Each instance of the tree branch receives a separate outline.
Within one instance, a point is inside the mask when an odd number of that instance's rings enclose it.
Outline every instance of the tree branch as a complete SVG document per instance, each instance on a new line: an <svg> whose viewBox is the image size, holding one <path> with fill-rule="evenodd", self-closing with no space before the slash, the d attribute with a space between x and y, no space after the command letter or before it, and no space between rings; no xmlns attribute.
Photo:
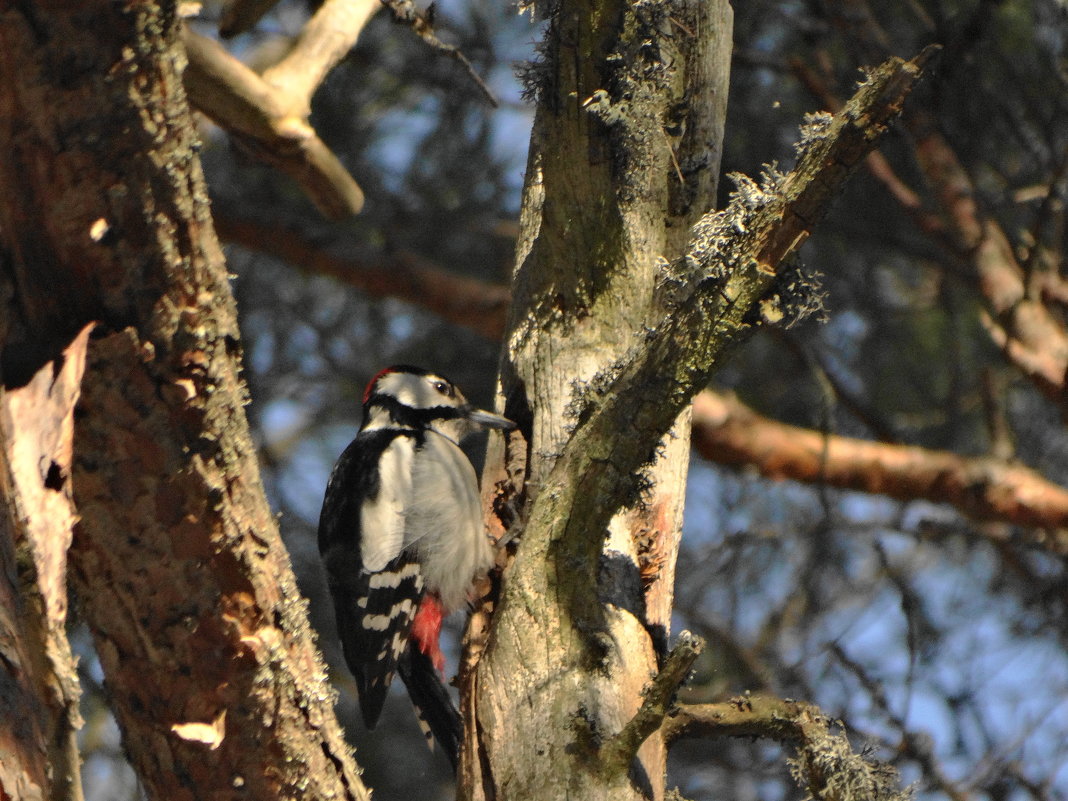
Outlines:
<svg viewBox="0 0 1068 801"><path fill-rule="evenodd" d="M669 742L692 737L760 737L794 745L797 755L789 761L793 777L816 801L905 801L912 796L911 789L900 790L898 772L891 766L854 753L845 734L832 732L833 722L816 706L802 702L748 694L723 703L680 705L664 721L664 735Z"/></svg>
<svg viewBox="0 0 1068 801"><path fill-rule="evenodd" d="M954 259L973 270L977 288L990 310L982 314L982 322L992 340L1008 358L1043 394L1058 406L1063 416L1068 416L1068 388L1065 378L1068 367L1068 331L1044 301L1042 287L1028 286L1029 274L1019 262L1005 230L980 210L973 182L948 141L938 131L933 120L919 112L910 112L903 118L914 136L913 143L916 160L936 200L941 214L924 209L920 197L900 180L887 161L874 152L868 158L867 167L919 229ZM832 109L839 105L833 94L815 72L796 59L790 67L810 92ZM1051 283L1042 277L1036 283Z"/></svg>
<svg viewBox="0 0 1068 801"><path fill-rule="evenodd" d="M672 706L676 692L688 676L694 662L704 649L705 640L686 631L679 633L678 642L669 654L653 682L644 689L642 706L621 731L606 741L599 750L599 758L605 770L625 773L643 742L661 727Z"/></svg>
<svg viewBox="0 0 1068 801"><path fill-rule="evenodd" d="M283 95L233 56L219 43L183 27L182 36L189 62L183 79L191 103L248 147L261 159L289 175L304 191L324 216L336 220L359 212L364 202L362 190L340 161L311 128L304 113L294 113L294 99Z"/></svg>
<svg viewBox="0 0 1068 801"><path fill-rule="evenodd" d="M977 520L1004 522L1042 530L1032 536L1033 543L1062 554L1068 546L1068 491L1028 468L998 460L848 438L780 423L761 416L732 396L705 391L694 399L693 448L705 459L728 466L754 467L767 478L825 484L839 488L883 494L905 501L920 499L953 505L960 513ZM215 208L216 230L225 241L273 255L308 273L331 276L373 297L394 297L417 305L491 340L501 339L510 293L503 285L462 277L407 251L377 254L373 259L352 254L336 255L300 233L233 216L224 209ZM981 529L987 536L998 537L993 530Z"/></svg>
<svg viewBox="0 0 1068 801"><path fill-rule="evenodd" d="M727 210L707 214L694 227L688 254L664 277L663 300L669 312L661 323L647 332L620 369L589 387L577 427L547 484L559 489L560 494L543 490L537 498L546 508L532 510L532 518L547 514L547 525L566 553L578 548L576 557L597 543L613 510L634 500L634 474L651 457L647 449L666 432L677 414L707 382L714 365L728 341L750 327L751 312L772 288L779 263L799 247L852 172L872 148L898 111L933 50L926 50L912 62L894 58L874 70L839 114L815 121L805 130L796 168L785 176L767 171L760 186L742 176ZM597 498L595 503L574 504L572 495L580 493ZM552 522L559 508L571 509L571 516ZM621 429L633 432L631 437L616 436Z"/></svg>
<svg viewBox="0 0 1068 801"><path fill-rule="evenodd" d="M1068 330L1042 301L1041 294L1027 285L1027 277L1016 257L1009 237L1000 225L980 212L973 183L948 142L935 129L932 121L914 114L907 121L916 138L915 151L919 165L933 189L954 242L956 255L975 272L976 286L990 310L983 315L983 323L992 340L1021 372L1068 417L1068 389L1065 378L1068 367Z"/></svg>
<svg viewBox="0 0 1068 801"><path fill-rule="evenodd" d="M264 71L262 76L265 83L273 87L290 113L306 121L311 109L311 99L326 76L351 50L368 21L381 7L379 0L327 0L304 26L288 54L280 61Z"/></svg>
<svg viewBox="0 0 1068 801"><path fill-rule="evenodd" d="M414 253L405 251L378 254L373 258L365 258L346 249L346 256L337 256L325 250L314 241L299 232L237 218L220 209L215 210L215 223L220 236L227 241L278 257L308 273L331 276L373 297L394 297L417 305L436 313L449 322L472 330L491 340L499 340L503 334L505 315L511 297L507 287L460 276L431 263Z"/></svg>
<svg viewBox="0 0 1068 801"><path fill-rule="evenodd" d="M733 396L705 391L695 397L693 443L696 452L718 464L754 467L763 475L774 480L789 479L885 495L902 500L922 499L951 504L972 519L1002 521L1043 530L1034 537L1036 543L1058 554L1068 553L1068 491L1026 467L991 458L970 458L944 451L873 442L818 432L769 420L742 404Z"/></svg>
<svg viewBox="0 0 1068 801"><path fill-rule="evenodd" d="M445 43L437 37L433 23L433 16L431 12L420 12L411 0L381 0L382 4L389 8L395 22L406 25L426 44L433 49L453 59L463 68L487 101L494 108L498 107L498 102L493 92L477 72L467 57L459 48Z"/></svg>

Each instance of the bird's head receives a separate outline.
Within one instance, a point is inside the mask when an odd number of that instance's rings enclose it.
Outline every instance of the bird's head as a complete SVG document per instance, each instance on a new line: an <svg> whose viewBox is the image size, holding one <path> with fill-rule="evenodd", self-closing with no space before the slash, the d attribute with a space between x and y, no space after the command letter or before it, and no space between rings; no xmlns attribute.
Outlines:
<svg viewBox="0 0 1068 801"><path fill-rule="evenodd" d="M513 422L504 417L475 407L468 402L460 390L448 379L424 369L407 365L395 365L379 372L368 384L364 394L364 420L361 430L397 426L436 431L457 442L463 437L480 428L512 429L516 427Z"/></svg>

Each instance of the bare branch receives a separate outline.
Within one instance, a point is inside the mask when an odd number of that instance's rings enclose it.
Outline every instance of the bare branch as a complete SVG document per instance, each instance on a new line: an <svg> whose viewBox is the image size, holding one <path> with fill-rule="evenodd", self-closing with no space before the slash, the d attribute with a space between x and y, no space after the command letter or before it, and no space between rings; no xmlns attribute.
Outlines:
<svg viewBox="0 0 1068 801"><path fill-rule="evenodd" d="M899 775L892 766L874 761L865 755L854 753L845 734L831 731L835 724L816 706L803 702L748 694L723 703L681 705L665 720L664 733L669 742L685 737L760 737L795 745L796 757L790 760L791 772L800 785L817 801L905 801L912 796L911 789L899 790Z"/></svg>
<svg viewBox="0 0 1068 801"><path fill-rule="evenodd" d="M445 320L472 330L491 340L501 339L510 293L506 287L460 276L441 268L410 252L404 251L382 254L373 259L351 254L342 257L331 254L302 234L233 217L217 209L215 219L217 231L222 238L247 248L274 255L312 274L328 275L355 287L373 297L395 297L421 306L440 315Z"/></svg>
<svg viewBox="0 0 1068 801"><path fill-rule="evenodd" d="M953 238L958 256L974 270L977 288L986 301L989 311L982 320L991 338L1014 364L1051 400L1061 409L1062 415L1068 415L1068 394L1064 379L1068 368L1068 331L1027 285L1025 272L1017 259L1008 235L1000 225L980 211L972 181L951 147L930 121L918 115L911 115L908 122L916 138L915 149L920 168L931 185Z"/></svg>
<svg viewBox="0 0 1068 801"><path fill-rule="evenodd" d="M276 89L289 112L306 120L310 112L311 99L319 86L329 73L348 53L355 44L359 35L371 17L381 6L380 0L327 0L305 25L289 53L280 61L263 72L263 80Z"/></svg>
<svg viewBox="0 0 1068 801"><path fill-rule="evenodd" d="M431 14L418 11L412 0L380 0L383 4L389 8L396 22L407 25L431 48L446 55L456 61L462 66L491 106L497 108L499 103L492 91L477 72L465 54L456 47L442 42L436 35Z"/></svg>
<svg viewBox="0 0 1068 801"><path fill-rule="evenodd" d="M909 113L904 119L914 135L915 156L939 207L940 214L924 209L920 197L900 180L886 160L874 153L868 157L868 169L919 228L954 259L974 270L977 288L990 308L981 319L992 341L1002 350L1007 358L1068 416L1068 389L1064 380L1068 366L1068 331L1044 303L1043 293L1028 286L1030 264L1020 265L1005 229L981 212L973 182L948 141L939 133L933 121L918 113ZM839 105L832 92L813 70L796 60L790 64L794 73L816 97L834 110ZM1055 171L1063 170L1068 160L1062 161ZM1042 278L1035 283L1050 283Z"/></svg>
<svg viewBox="0 0 1068 801"><path fill-rule="evenodd" d="M870 174L884 186L921 230L932 236L939 237L943 235L945 226L938 216L924 209L922 198L897 175L887 158L880 151L874 151L866 157L866 166ZM837 112L841 107L841 101L836 97L822 77L812 67L795 57L789 61L790 70L813 96L817 98L830 112Z"/></svg>
<svg viewBox="0 0 1068 801"><path fill-rule="evenodd" d="M1005 522L1039 529L1031 541L1060 554L1068 547L1065 533L1068 511L1068 491L1028 468L998 460L965 457L950 452L881 444L782 424L763 417L734 398L709 392L696 396L693 444L698 453L717 464L752 467L768 478L822 483L840 488L884 494L902 500L924 499L953 505L963 514L977 520ZM380 254L372 258L347 252L343 257L325 250L320 244L296 232L233 217L224 210L215 209L216 228L223 240L275 256L308 273L331 276L373 297L392 297L410 302L494 341L501 337L510 294L505 286L459 276L413 253L404 251ZM981 529L985 536L1000 538L998 530Z"/></svg>
<svg viewBox="0 0 1068 801"><path fill-rule="evenodd" d="M364 202L362 190L334 154L319 138L303 116L293 113L290 104L258 75L234 57L216 41L196 34L186 27L182 31L189 62L183 78L191 103L237 138L260 158L285 172L298 183L323 214L333 220L359 212Z"/></svg>
<svg viewBox="0 0 1068 801"><path fill-rule="evenodd" d="M645 688L643 703L635 715L620 732L603 744L599 751L599 757L607 770L625 773L642 743L663 725L665 717L670 711L676 693L689 674L694 662L705 647L705 640L684 630L653 682Z"/></svg>
<svg viewBox="0 0 1068 801"><path fill-rule="evenodd" d="M707 391L695 397L693 443L698 453L719 464L754 467L763 475L776 480L789 479L885 495L902 500L922 499L951 504L973 519L1002 521L1039 529L1034 542L1058 554L1068 553L1068 491L1024 466L990 458L965 457L949 452L854 439L788 425L763 417L731 396Z"/></svg>

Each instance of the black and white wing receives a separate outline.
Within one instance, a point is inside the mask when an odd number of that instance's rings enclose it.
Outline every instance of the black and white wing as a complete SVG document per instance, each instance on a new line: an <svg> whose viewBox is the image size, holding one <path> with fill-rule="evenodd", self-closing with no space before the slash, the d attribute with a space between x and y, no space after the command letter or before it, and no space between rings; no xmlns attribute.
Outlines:
<svg viewBox="0 0 1068 801"><path fill-rule="evenodd" d="M402 429L380 429L360 433L339 458L328 483L319 525L319 549L326 567L345 659L356 680L362 714L367 727L373 728L378 721L390 683L408 643L410 629L424 591L424 579L414 553L405 550L405 515L412 498L412 463L416 447L415 438Z"/></svg>

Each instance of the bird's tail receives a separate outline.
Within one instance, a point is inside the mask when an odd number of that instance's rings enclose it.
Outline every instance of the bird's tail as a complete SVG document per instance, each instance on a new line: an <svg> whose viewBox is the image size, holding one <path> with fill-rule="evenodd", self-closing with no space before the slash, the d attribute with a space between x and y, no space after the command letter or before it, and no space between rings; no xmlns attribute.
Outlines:
<svg viewBox="0 0 1068 801"><path fill-rule="evenodd" d="M431 737L438 742L453 766L454 773L458 766L462 727L461 718L453 703L448 690L434 666L431 658L411 642L398 664L398 672L405 684L429 745L433 747Z"/></svg>

